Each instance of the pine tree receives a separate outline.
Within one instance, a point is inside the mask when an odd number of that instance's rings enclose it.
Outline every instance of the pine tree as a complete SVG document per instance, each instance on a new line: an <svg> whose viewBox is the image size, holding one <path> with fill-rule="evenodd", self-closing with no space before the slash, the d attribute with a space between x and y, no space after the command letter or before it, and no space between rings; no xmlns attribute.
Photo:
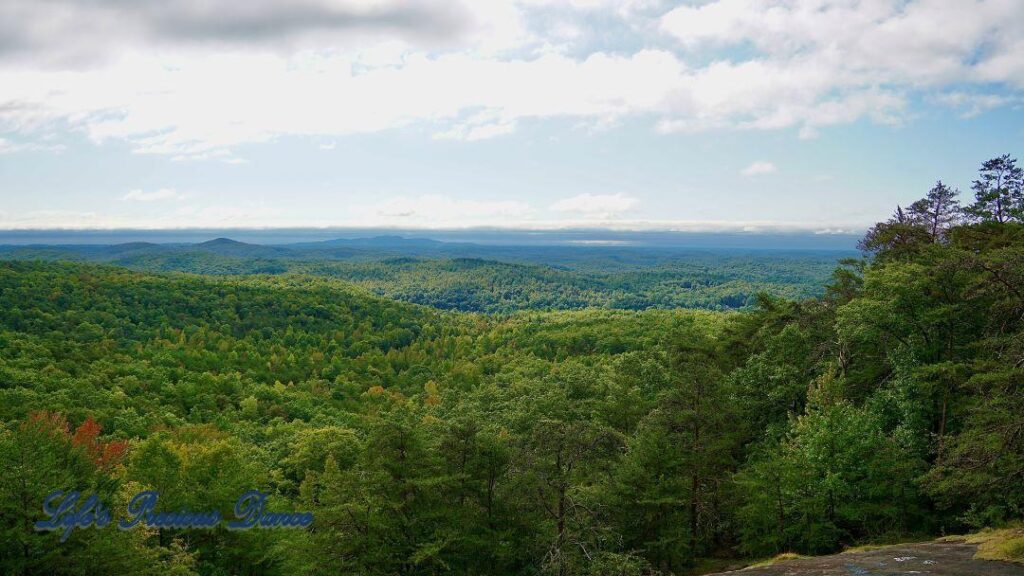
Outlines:
<svg viewBox="0 0 1024 576"><path fill-rule="evenodd" d="M878 259L906 259L916 254L920 249L922 245L926 245L930 239L927 228L914 218L898 205L893 215L888 221L879 223L872 227L858 245L862 251L873 253Z"/></svg>
<svg viewBox="0 0 1024 576"><path fill-rule="evenodd" d="M1017 160L1006 154L984 162L980 170L979 179L974 181L972 188L975 193L976 201L967 211L978 220L1002 223L1024 219L1024 170L1016 165Z"/></svg>
<svg viewBox="0 0 1024 576"><path fill-rule="evenodd" d="M961 217L962 210L957 198L959 191L949 187L939 180L926 196L910 205L907 210L910 220L925 226L934 243L943 240L948 229L957 223Z"/></svg>

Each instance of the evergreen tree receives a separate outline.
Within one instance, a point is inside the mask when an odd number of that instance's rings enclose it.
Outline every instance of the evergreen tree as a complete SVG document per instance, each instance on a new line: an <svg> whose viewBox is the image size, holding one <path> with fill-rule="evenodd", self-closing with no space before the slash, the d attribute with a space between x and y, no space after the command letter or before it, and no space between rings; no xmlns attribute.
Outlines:
<svg viewBox="0 0 1024 576"><path fill-rule="evenodd" d="M858 247L863 251L873 254L880 259L911 259L919 252L922 245L931 242L929 230L923 223L912 217L901 207L897 206L892 217L887 221L874 225L858 243Z"/></svg>
<svg viewBox="0 0 1024 576"><path fill-rule="evenodd" d="M1001 223L1024 220L1024 169L1017 166L1017 160L1006 154L987 161L983 163L979 173L979 178L972 183L976 201L967 210L977 220Z"/></svg>
<svg viewBox="0 0 1024 576"><path fill-rule="evenodd" d="M943 241L948 230L960 220L962 211L958 199L959 191L949 188L939 180L925 197L911 204L907 210L909 219L924 226L934 242Z"/></svg>

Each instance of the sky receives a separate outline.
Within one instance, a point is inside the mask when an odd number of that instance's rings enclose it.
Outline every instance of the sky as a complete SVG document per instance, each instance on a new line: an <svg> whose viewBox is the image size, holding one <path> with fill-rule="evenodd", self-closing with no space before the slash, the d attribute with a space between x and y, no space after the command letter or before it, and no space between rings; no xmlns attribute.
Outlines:
<svg viewBox="0 0 1024 576"><path fill-rule="evenodd" d="M919 197L940 179L969 193L970 183L982 161L1001 154L1024 155L1024 0L719 0L684 2L642 0L0 0L0 229L359 227L415 229L486 227L709 231L855 233Z"/></svg>

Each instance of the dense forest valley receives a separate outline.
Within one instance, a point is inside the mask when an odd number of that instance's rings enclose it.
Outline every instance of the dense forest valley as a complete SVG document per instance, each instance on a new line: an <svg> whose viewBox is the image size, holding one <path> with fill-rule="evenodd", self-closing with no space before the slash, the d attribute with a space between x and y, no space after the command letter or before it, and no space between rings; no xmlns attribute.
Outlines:
<svg viewBox="0 0 1024 576"><path fill-rule="evenodd" d="M195 244L162 245L140 242L93 246L0 246L0 259L101 262L144 271L176 271L210 275L299 274L341 279L388 298L450 310L503 313L525 310L608 308L639 310L650 308L696 308L724 310L751 307L760 292L795 300L821 295L824 284L840 258L857 254L851 250L701 250L658 247L520 246L483 245L391 236L378 236L276 246L251 244L223 238Z"/></svg>
<svg viewBox="0 0 1024 576"><path fill-rule="evenodd" d="M220 241L220 254L191 247L11 248L0 265L0 570L4 574L679 575L786 552L820 555L858 544L910 540L1024 521L1024 206L1021 171L1008 156L985 163L969 198L939 183L921 199L869 230L856 258L735 255L714 266L707 258L607 252L623 263L611 269L594 255L576 263L568 250L548 262L477 260L479 255L320 258ZM220 508L227 517L237 497L253 487L268 493L272 510L310 510L316 518L310 530L80 529L68 537L31 530L47 493L70 488L97 494L116 511L141 489L158 489L164 510ZM708 289L684 291L683 280ZM1024 557L1024 537L1011 550Z"/></svg>

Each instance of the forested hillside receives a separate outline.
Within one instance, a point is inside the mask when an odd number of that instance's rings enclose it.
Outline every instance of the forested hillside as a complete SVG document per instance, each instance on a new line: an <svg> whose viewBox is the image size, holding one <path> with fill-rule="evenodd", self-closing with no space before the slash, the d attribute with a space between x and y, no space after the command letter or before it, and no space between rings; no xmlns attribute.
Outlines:
<svg viewBox="0 0 1024 576"><path fill-rule="evenodd" d="M284 246L261 246L222 238L197 244L162 245L139 242L105 246L0 246L0 258L28 260L65 260L103 262L137 270L161 272L175 271L217 275L267 274L307 274L346 280L390 298L450 310L505 313L520 310L604 308L637 310L660 308L738 309L752 306L761 292L795 300L820 295L825 281L839 259L852 254L839 251L774 251L692 250L649 247L493 246L383 237Z"/></svg>
<svg viewBox="0 0 1024 576"><path fill-rule="evenodd" d="M87 263L2 262L0 274L0 572L16 574L556 574L561 575L688 574L727 559L765 557L779 552L826 553L854 544L935 535L1024 520L1024 210L1020 171L1008 156L986 163L963 210L954 191L941 184L870 231L863 241L865 259L845 260L818 298L790 300L765 295L748 311L645 310L524 311L507 315L450 312L389 300L323 274L212 276L141 272ZM316 518L311 530L77 530L66 540L30 529L48 492L67 487L96 492L116 510L140 489L157 489L167 510L219 508L228 516L237 496L251 487L269 492L275 510L311 510Z"/></svg>

